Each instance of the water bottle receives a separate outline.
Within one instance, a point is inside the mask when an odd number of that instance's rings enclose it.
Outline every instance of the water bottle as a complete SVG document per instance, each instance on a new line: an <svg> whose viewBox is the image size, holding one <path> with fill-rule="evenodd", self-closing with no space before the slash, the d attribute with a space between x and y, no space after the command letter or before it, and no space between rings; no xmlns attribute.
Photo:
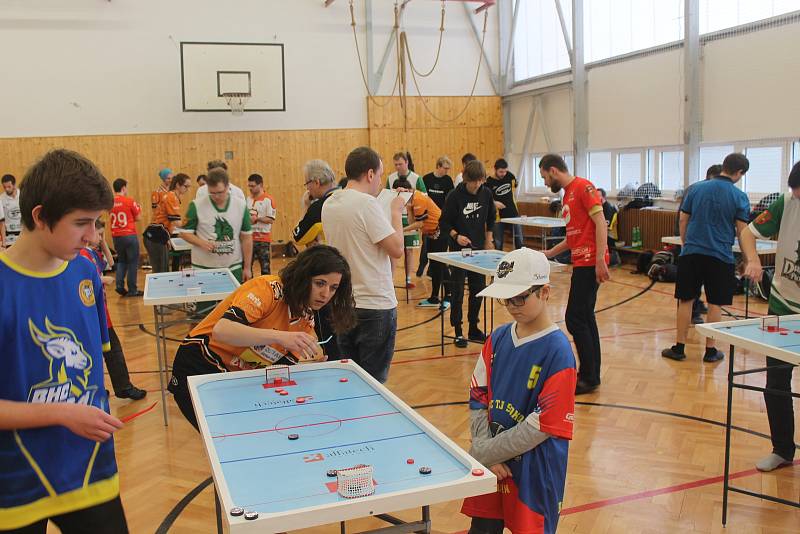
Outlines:
<svg viewBox="0 0 800 534"><path fill-rule="evenodd" d="M642 246L640 228L637 226L633 228L632 235L632 248L641 248Z"/></svg>

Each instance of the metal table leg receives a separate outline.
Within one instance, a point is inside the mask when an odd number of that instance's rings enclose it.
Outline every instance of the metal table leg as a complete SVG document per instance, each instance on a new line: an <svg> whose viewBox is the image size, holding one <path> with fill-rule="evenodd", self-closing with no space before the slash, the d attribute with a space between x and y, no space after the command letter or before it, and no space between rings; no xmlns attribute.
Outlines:
<svg viewBox="0 0 800 534"><path fill-rule="evenodd" d="M159 381L161 393L163 418L165 427L168 425L168 416L166 400L166 383L165 379L166 365L166 343L164 327L162 325L163 311L161 306L154 306L155 329L156 339L157 358Z"/></svg>
<svg viewBox="0 0 800 534"><path fill-rule="evenodd" d="M727 516L728 497L729 485L730 459L731 434L732 414L732 398L734 375L734 358L735 352L734 345L731 343L729 351L729 367L728 374L727 397L726 423L725 428L726 433L725 438L725 456L724 467L722 524L726 526Z"/></svg>

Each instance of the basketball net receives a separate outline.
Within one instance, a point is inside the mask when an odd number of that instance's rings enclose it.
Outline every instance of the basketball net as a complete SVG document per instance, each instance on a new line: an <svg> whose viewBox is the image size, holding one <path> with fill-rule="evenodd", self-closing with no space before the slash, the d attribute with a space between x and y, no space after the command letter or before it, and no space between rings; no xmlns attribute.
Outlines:
<svg viewBox="0 0 800 534"><path fill-rule="evenodd" d="M233 115L238 116L242 115L244 111L244 108L250 97L250 93L245 93L234 92L230 93L223 93L222 96L225 97L227 103L231 110Z"/></svg>

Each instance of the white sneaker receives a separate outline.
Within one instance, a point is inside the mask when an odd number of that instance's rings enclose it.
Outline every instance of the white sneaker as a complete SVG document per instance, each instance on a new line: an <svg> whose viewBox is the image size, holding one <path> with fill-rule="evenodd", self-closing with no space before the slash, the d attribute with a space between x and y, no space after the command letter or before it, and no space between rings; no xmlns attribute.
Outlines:
<svg viewBox="0 0 800 534"><path fill-rule="evenodd" d="M769 472L781 467L793 464L791 463L793 462L785 460L783 457L774 453L770 453L769 455L763 458L756 463L756 468L760 471L765 472Z"/></svg>

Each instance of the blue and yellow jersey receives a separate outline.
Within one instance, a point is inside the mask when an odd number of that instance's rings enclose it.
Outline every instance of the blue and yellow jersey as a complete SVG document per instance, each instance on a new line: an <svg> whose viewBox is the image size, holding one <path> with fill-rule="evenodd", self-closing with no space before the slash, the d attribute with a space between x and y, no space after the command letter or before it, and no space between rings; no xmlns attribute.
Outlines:
<svg viewBox="0 0 800 534"><path fill-rule="evenodd" d="M0 399L27 403L77 403L109 409L104 387L102 352L110 348L105 316L102 284L95 268L88 259L79 257L48 273L31 272L14 263L4 254L0 254L0 366ZM0 430L0 530L19 528L45 518L106 502L119 494L113 439L101 444L78 436L62 425L30 429Z"/></svg>

